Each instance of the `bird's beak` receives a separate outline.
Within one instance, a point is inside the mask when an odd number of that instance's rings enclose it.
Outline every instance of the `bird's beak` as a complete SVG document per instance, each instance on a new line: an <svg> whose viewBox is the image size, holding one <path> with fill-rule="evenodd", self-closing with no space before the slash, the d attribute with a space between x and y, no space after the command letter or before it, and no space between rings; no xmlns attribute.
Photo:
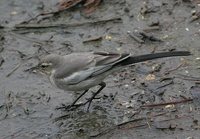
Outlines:
<svg viewBox="0 0 200 139"><path fill-rule="evenodd" d="M38 69L37 69L41 74L50 75L51 75L51 69L47 68L43 69L41 65L42 65L42 64L38 64ZM44 62L43 64L44 65Z"/></svg>
<svg viewBox="0 0 200 139"><path fill-rule="evenodd" d="M24 71L30 71L31 72L43 74L48 75L52 74L51 73L51 71L48 71L41 68L41 64L39 62L39 64Z"/></svg>
<svg viewBox="0 0 200 139"><path fill-rule="evenodd" d="M48 71L40 69L39 72L46 75L51 75L51 71Z"/></svg>
<svg viewBox="0 0 200 139"><path fill-rule="evenodd" d="M25 70L23 71L27 72L37 72L35 71L39 70L39 64L35 66Z"/></svg>

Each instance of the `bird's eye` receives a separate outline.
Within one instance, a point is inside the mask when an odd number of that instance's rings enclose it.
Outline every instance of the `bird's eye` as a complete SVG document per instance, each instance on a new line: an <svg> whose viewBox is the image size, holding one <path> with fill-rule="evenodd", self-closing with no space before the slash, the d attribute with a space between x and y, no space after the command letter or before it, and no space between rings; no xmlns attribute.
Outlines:
<svg viewBox="0 0 200 139"><path fill-rule="evenodd" d="M41 65L41 68L45 68L49 66L46 65Z"/></svg>
<svg viewBox="0 0 200 139"><path fill-rule="evenodd" d="M42 67L43 69L48 67L52 64L48 63L42 63L41 65L41 69Z"/></svg>

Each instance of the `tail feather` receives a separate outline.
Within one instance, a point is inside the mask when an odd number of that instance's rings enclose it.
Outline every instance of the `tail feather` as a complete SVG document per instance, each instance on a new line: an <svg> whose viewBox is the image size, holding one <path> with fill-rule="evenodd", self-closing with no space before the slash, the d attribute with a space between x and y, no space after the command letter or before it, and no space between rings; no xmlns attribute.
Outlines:
<svg viewBox="0 0 200 139"><path fill-rule="evenodd" d="M131 56L126 59L122 61L117 64L118 66L118 64L122 66L128 65L141 62L145 61L150 60L161 58L167 57L182 56L188 56L192 54L188 51L173 51L171 52L165 52L150 54L141 55L137 56Z"/></svg>

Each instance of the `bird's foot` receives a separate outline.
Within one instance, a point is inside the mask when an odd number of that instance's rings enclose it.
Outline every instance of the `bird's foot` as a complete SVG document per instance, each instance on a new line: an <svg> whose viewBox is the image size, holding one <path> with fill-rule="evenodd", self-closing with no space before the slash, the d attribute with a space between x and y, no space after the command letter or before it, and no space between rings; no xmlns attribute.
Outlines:
<svg viewBox="0 0 200 139"><path fill-rule="evenodd" d="M64 109L68 109L72 106L71 105L61 104L62 105L55 108L57 110Z"/></svg>
<svg viewBox="0 0 200 139"><path fill-rule="evenodd" d="M101 97L94 97L96 98L92 98L92 100L96 100L103 98ZM91 101L91 98L86 98L87 102L90 101Z"/></svg>
<svg viewBox="0 0 200 139"><path fill-rule="evenodd" d="M62 106L57 107L56 110L60 110L71 111L76 109L80 107L81 106L85 105L85 103L82 103L78 104L72 104L70 105L62 104Z"/></svg>

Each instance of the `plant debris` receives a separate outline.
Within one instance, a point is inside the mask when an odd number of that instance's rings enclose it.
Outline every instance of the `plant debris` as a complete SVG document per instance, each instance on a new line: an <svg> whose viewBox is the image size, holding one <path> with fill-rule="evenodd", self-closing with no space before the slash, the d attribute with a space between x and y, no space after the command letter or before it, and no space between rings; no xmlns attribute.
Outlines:
<svg viewBox="0 0 200 139"><path fill-rule="evenodd" d="M15 28L18 29L34 29L49 28L65 28L74 27L86 25L93 25L100 24L104 24L108 22L120 22L123 20L119 17L112 17L114 18L102 19L91 21L82 22L68 23L69 22L65 23L66 22L58 23L53 23L47 24L49 23L41 24L21 24L15 25Z"/></svg>
<svg viewBox="0 0 200 139"><path fill-rule="evenodd" d="M147 107L151 107L164 106L168 105L175 104L183 103L193 101L193 99L191 98L187 98L189 99L180 100L168 102L159 103L155 104L146 104L140 107L144 108Z"/></svg>
<svg viewBox="0 0 200 139"><path fill-rule="evenodd" d="M58 7L59 11L67 10L68 9L77 5L78 4L83 3L84 11L84 13L88 14L94 11L98 6L101 2L103 0L61 0L63 1L59 2Z"/></svg>
<svg viewBox="0 0 200 139"><path fill-rule="evenodd" d="M89 14L96 10L96 9L100 4L102 1L103 0L86 0L86 2L84 4L85 10L84 8L84 13Z"/></svg>
<svg viewBox="0 0 200 139"><path fill-rule="evenodd" d="M2 56L0 54L0 68L4 62L4 60Z"/></svg>
<svg viewBox="0 0 200 139"><path fill-rule="evenodd" d="M84 1L85 0L61 0L58 4L58 11L61 11L66 10L77 5L78 4Z"/></svg>
<svg viewBox="0 0 200 139"><path fill-rule="evenodd" d="M129 36L139 43L143 43L148 40L154 42L164 42L162 40L157 38L152 35L150 35L142 31L135 31L131 33L129 30L128 32L127 32Z"/></svg>
<svg viewBox="0 0 200 139"><path fill-rule="evenodd" d="M97 36L99 37L92 37L88 39L84 40L83 39L83 43L85 43L97 41L100 41L104 38L101 36Z"/></svg>

